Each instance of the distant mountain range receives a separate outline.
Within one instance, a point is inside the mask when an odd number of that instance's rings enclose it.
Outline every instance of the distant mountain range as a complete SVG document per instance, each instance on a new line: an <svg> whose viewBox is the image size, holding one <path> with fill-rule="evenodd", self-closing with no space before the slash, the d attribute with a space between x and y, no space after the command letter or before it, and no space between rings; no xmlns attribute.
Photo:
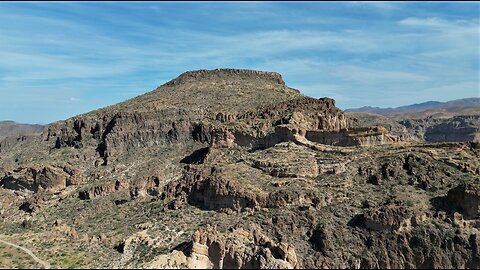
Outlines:
<svg viewBox="0 0 480 270"><path fill-rule="evenodd" d="M0 121L0 139L9 136L27 135L41 132L44 127L43 125L22 124L14 122L15 121Z"/></svg>
<svg viewBox="0 0 480 270"><path fill-rule="evenodd" d="M480 98L476 97L471 98L467 98L454 100L446 102L430 101L425 102L417 104L407 105L394 108L384 108L367 106L358 108L346 109L345 112L364 112L390 116L397 114L417 112L435 109L448 109L455 108L457 109L469 107L473 107L478 106L480 111Z"/></svg>

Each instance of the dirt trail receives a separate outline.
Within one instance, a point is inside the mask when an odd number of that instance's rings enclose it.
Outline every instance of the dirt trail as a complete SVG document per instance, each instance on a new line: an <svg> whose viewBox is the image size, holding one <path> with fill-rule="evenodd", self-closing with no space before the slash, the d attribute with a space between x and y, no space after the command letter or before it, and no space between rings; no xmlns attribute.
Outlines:
<svg viewBox="0 0 480 270"><path fill-rule="evenodd" d="M30 256L38 263L42 265L45 269L47 269L51 268L51 265L47 262L40 259L36 256L34 255L32 251L27 248L23 247L17 245L0 239L0 243L1 243L12 246L16 248L20 249L25 252Z"/></svg>

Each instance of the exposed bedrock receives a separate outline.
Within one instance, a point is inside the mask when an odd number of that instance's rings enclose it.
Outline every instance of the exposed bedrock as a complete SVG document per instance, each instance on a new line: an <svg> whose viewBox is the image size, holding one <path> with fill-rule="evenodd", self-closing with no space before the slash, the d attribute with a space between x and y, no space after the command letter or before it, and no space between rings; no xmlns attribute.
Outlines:
<svg viewBox="0 0 480 270"><path fill-rule="evenodd" d="M449 142L480 141L480 115L460 115L449 118L441 119L432 118L418 119L406 119L398 122L403 125L412 133L422 138L428 142Z"/></svg>
<svg viewBox="0 0 480 270"><path fill-rule="evenodd" d="M81 148L88 145L95 147L99 155L105 159L128 151L137 148L177 143L182 143L195 140L204 141L208 141L209 136L209 130L204 128L201 124L196 123L186 120L185 111L179 110L163 110L165 111L136 113L134 112L127 112L117 113L112 116L107 114L100 118L92 118L88 117L84 118L72 119L51 126L44 132L43 136L44 140L53 142L55 148L67 147L72 147Z"/></svg>
<svg viewBox="0 0 480 270"><path fill-rule="evenodd" d="M301 266L296 254L295 247L285 242L276 242L263 233L260 227L255 224L248 224L248 226L243 225L239 225L232 228L227 232L219 232L215 226L207 225L197 230L194 234L186 250L182 251L175 250L168 254L157 256L153 261L146 265L146 268L173 268L185 265L189 268L198 269L261 269L265 268L270 269L297 269Z"/></svg>
<svg viewBox="0 0 480 270"><path fill-rule="evenodd" d="M70 185L76 185L84 182L84 179L80 170L76 169L69 165L62 166L56 165L35 165L30 167L20 167L10 171L6 172L4 176L0 178L0 186L6 189L31 192L37 192L40 190L44 190L53 192L61 190Z"/></svg>
<svg viewBox="0 0 480 270"><path fill-rule="evenodd" d="M148 195L153 196L157 196L160 194L163 183L163 179L159 176L148 176L150 177L137 178L130 180L115 180L105 181L99 184L84 188L78 193L78 197L83 200L87 200L103 196L107 196L114 192L121 191L128 191L131 198L142 197Z"/></svg>
<svg viewBox="0 0 480 270"><path fill-rule="evenodd" d="M399 268L426 269L449 268L478 268L480 258L478 249L479 241L477 234L457 234L452 231L444 231L441 229L430 226L422 228L420 225L412 231L398 234L390 233L373 232L364 236L365 249L365 253L359 261L360 268L380 268L384 269Z"/></svg>
<svg viewBox="0 0 480 270"><path fill-rule="evenodd" d="M298 137L305 138L315 143L345 146L354 145L371 145L395 142L395 140L379 127L375 127L363 129L348 130L348 122L343 112L336 108L334 100L326 98L318 99L302 97L297 99L267 106L250 111L236 112L204 112L192 115L188 110L176 108L162 109L157 111L104 113L99 116L81 116L53 124L46 129L42 136L45 141L51 142L54 148L70 147L81 148L88 146L95 147L99 156L104 158L105 165L109 158L126 152L132 149L157 145L184 144L194 141L210 144L215 147L230 147L235 145L254 148L271 146L280 142L291 141L298 141Z"/></svg>
<svg viewBox="0 0 480 270"><path fill-rule="evenodd" d="M473 184L462 184L448 191L447 197L447 201L457 208L464 212L466 217L473 219L480 217L480 182Z"/></svg>
<svg viewBox="0 0 480 270"><path fill-rule="evenodd" d="M274 184L278 187L271 191L263 190L262 185L256 186L242 184L242 181L234 177L228 177L219 173L215 167L197 166L189 165L185 167L183 175L180 179L167 183L161 197L164 199L171 199L185 198L186 202L204 209L230 212L232 211L242 211L246 209L255 209L263 207L272 208L284 207L288 205L311 206L316 208L328 205L333 200L329 194L322 194L313 191L292 189L285 187L281 187L280 183ZM262 183L267 186L273 183ZM300 178L296 181L303 181Z"/></svg>

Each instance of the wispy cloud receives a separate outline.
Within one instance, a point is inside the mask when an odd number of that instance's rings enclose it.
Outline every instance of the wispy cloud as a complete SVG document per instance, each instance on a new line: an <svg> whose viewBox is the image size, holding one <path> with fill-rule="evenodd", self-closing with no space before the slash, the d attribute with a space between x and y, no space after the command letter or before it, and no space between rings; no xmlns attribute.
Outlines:
<svg viewBox="0 0 480 270"><path fill-rule="evenodd" d="M32 3L6 3L0 11L0 92L10 92L0 103L0 118L13 118L25 122L52 121L116 102L145 92L187 70L226 67L261 69L282 72L288 84L312 96L331 96L337 98L342 107L369 105L380 106L395 106L422 101L414 92L423 93L422 98L452 97L451 99L478 94L479 25L478 16L458 15L465 7L460 5L454 18L446 16L447 11L422 13L421 8L413 14L410 4L385 2L313 3L263 3L223 3L219 5L208 3L140 3L136 6L129 3L61 3L57 5ZM23 115L9 111L6 104L14 100L24 100L18 106L37 106L33 96L26 93L41 92L44 97L55 95L79 105L60 113L47 111L43 114ZM456 87L462 87L461 91L451 91ZM54 103L45 98L45 104ZM55 91L65 91L60 96Z"/></svg>
<svg viewBox="0 0 480 270"><path fill-rule="evenodd" d="M435 17L421 18L412 17L408 17L398 22L400 25L427 28L450 29L454 28L455 30L459 27L476 27L478 31L478 19L462 20L458 20L450 21Z"/></svg>
<svg viewBox="0 0 480 270"><path fill-rule="evenodd" d="M350 1L345 3L357 7L359 7L374 8L382 10L398 10L403 3L399 2L383 1Z"/></svg>

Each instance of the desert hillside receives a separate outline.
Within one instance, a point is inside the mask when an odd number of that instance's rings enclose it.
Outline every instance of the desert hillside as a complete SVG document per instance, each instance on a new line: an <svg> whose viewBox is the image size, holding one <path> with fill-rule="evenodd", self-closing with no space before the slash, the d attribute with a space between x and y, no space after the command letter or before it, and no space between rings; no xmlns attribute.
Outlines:
<svg viewBox="0 0 480 270"><path fill-rule="evenodd" d="M148 93L121 103L51 124L38 135L0 141L0 241L0 260L9 266L71 268L419 268L478 268L480 264L480 145L476 142L429 143L422 140L420 135L409 133L406 126L390 118L368 115L353 117L337 108L333 99L308 97L287 86L279 73L236 69L189 71ZM31 251L38 259L20 252L7 243L19 245Z"/></svg>
<svg viewBox="0 0 480 270"><path fill-rule="evenodd" d="M43 125L20 124L13 121L0 121L0 140L6 137L11 136L20 136L24 135L37 134L41 132L44 127Z"/></svg>

